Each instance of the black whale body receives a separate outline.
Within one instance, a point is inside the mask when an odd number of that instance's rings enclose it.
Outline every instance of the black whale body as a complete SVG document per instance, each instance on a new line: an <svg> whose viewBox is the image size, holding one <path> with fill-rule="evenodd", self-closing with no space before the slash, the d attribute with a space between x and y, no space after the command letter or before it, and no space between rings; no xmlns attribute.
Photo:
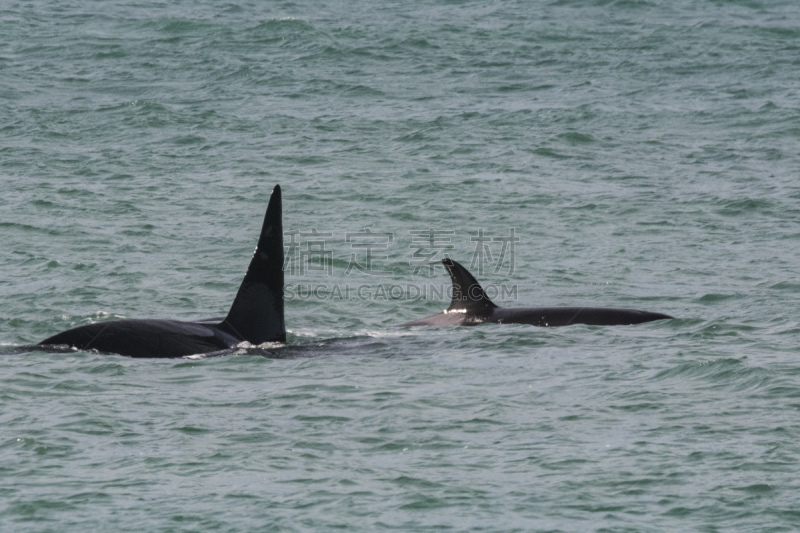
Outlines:
<svg viewBox="0 0 800 533"><path fill-rule="evenodd" d="M484 323L513 324L525 324L543 327L568 326L574 324L601 325L629 325L657 320L674 318L664 314L631 309L581 307L502 308L493 303L486 295L482 287L467 269L452 259L446 258L441 260L452 280L453 295L450 307L441 313L402 324L399 326L470 326Z"/></svg>
<svg viewBox="0 0 800 533"><path fill-rule="evenodd" d="M286 342L283 289L284 283L281 188L275 185L268 205L258 243L246 274L227 316L217 323L215 319L190 322L154 319L129 319L89 324L59 333L40 342L36 348L43 349L65 347L144 358L171 358L208 353L230 349L244 341L256 345L268 342Z"/></svg>

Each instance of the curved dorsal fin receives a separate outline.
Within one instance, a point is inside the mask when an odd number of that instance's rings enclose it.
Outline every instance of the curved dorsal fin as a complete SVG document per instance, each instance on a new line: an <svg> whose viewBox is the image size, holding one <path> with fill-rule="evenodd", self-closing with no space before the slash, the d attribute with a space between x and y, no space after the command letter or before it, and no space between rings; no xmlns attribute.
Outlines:
<svg viewBox="0 0 800 533"><path fill-rule="evenodd" d="M236 336L253 344L260 344L266 342L285 342L286 337L284 319L284 270L281 189L277 184L272 193L265 216L259 240L249 267L227 316L220 326Z"/></svg>
<svg viewBox="0 0 800 533"><path fill-rule="evenodd" d="M479 283L466 268L457 262L449 258L445 258L441 260L451 278L453 291L451 303L447 312L465 312L469 315L481 315L490 312L492 309L498 307L488 297Z"/></svg>

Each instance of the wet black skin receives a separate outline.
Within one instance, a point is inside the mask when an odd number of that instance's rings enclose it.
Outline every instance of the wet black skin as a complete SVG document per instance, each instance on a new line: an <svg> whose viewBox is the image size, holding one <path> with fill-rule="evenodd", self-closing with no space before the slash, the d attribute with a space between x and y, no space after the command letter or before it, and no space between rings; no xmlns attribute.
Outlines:
<svg viewBox="0 0 800 533"><path fill-rule="evenodd" d="M268 342L285 343L283 246L281 188L277 185L273 190L265 216L259 240L248 269L228 314L224 319L213 319L191 322L155 319L129 319L85 325L59 333L40 342L36 348L63 351L64 347L144 358L172 358L198 354L206 354L231 348L244 341L256 345Z"/></svg>
<svg viewBox="0 0 800 533"><path fill-rule="evenodd" d="M445 257L442 261L452 280L453 286L453 297L449 308L444 312L402 324L400 326L470 326L484 323L511 324L525 324L544 327L566 326L576 324L599 325L603 326L616 325L628 325L673 318L664 314L632 309L585 307L502 308L492 302L486 295L482 287L467 269L451 259Z"/></svg>

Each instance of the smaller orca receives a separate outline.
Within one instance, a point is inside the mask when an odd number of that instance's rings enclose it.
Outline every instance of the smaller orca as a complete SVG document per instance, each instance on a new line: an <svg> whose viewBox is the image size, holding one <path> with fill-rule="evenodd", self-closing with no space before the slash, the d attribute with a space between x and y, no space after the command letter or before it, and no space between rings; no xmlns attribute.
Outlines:
<svg viewBox="0 0 800 533"><path fill-rule="evenodd" d="M631 309L579 307L507 308L500 308L490 300L479 283L468 270L452 259L444 258L442 261L452 280L452 300L448 309L441 313L402 324L399 326L470 326L485 323L503 323L524 324L543 327L564 326L575 324L600 325L628 325L657 320L674 318L664 314Z"/></svg>
<svg viewBox="0 0 800 533"><path fill-rule="evenodd" d="M198 354L205 354L230 349L244 341L256 345L268 342L285 343L283 245L281 188L276 185L270 198L258 243L245 276L227 316L218 323L213 319L190 322L154 319L129 319L96 323L82 326L59 333L40 342L35 348L63 352L65 347L143 358L175 358Z"/></svg>

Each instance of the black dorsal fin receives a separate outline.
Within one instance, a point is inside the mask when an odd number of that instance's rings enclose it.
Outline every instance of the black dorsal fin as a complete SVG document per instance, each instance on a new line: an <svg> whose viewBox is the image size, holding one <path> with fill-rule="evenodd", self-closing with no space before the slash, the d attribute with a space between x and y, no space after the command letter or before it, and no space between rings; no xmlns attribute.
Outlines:
<svg viewBox="0 0 800 533"><path fill-rule="evenodd" d="M227 316L220 326L236 336L253 344L260 344L266 342L285 342L286 337L284 319L284 294L282 209L280 185L276 185L271 196L264 220L259 240L249 267Z"/></svg>
<svg viewBox="0 0 800 533"><path fill-rule="evenodd" d="M449 258L444 258L442 262L447 270L451 278L453 291L451 303L447 312L464 312L469 316L480 316L491 312L491 310L497 307L488 297L479 283L472 275L469 271L457 262Z"/></svg>

